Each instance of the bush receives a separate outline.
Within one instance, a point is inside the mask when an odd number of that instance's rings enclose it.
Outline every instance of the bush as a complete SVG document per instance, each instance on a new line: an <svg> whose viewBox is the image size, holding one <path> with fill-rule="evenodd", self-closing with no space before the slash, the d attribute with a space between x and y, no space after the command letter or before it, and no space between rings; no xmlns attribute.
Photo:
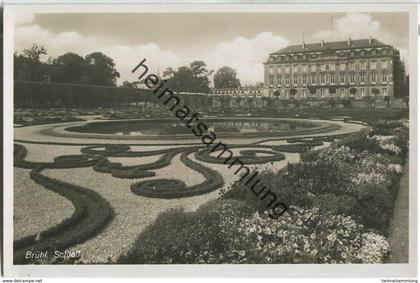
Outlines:
<svg viewBox="0 0 420 283"><path fill-rule="evenodd" d="M369 183L359 185L355 190L355 196L357 199L357 205L353 213L364 226L375 229L383 233L386 233L389 222L393 212L394 203L394 199L388 189L381 185Z"/></svg>
<svg viewBox="0 0 420 283"><path fill-rule="evenodd" d="M227 263L229 260L224 258L229 247L231 241L235 239L237 231L233 228L236 221L248 215L249 208L246 204L236 201L225 201L212 202L200 208L195 212L187 213L180 209L173 209L165 212L159 215L153 225L149 226L145 231L141 233L133 246L133 249L126 255L121 257L117 262L124 264L186 264L209 263Z"/></svg>
<svg viewBox="0 0 420 283"><path fill-rule="evenodd" d="M319 195L314 198L313 205L318 208L322 211L328 212L334 214L349 215L353 215L355 207L357 204L357 199L349 195L337 195L328 193L326 194Z"/></svg>

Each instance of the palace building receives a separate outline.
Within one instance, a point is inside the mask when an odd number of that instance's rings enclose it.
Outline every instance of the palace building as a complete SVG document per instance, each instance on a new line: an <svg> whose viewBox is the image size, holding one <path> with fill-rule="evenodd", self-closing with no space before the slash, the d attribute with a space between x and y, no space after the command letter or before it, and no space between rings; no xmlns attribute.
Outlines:
<svg viewBox="0 0 420 283"><path fill-rule="evenodd" d="M355 40L349 39L345 41L326 42L295 45L288 46L276 52L270 54L268 60L264 64L264 95L271 97L277 97L285 99L328 98L334 97L351 98L384 97L388 98L393 97L403 88L405 76L404 64L400 60L399 51L391 46L372 38Z"/></svg>

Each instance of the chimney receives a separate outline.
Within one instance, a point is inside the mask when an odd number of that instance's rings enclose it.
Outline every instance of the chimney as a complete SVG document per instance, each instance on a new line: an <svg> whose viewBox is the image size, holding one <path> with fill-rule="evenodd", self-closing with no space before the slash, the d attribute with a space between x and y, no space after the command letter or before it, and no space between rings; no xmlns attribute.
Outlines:
<svg viewBox="0 0 420 283"><path fill-rule="evenodd" d="M348 46L351 46L351 37L349 37L348 40Z"/></svg>
<svg viewBox="0 0 420 283"><path fill-rule="evenodd" d="M302 42L302 49L305 49L305 42Z"/></svg>
<svg viewBox="0 0 420 283"><path fill-rule="evenodd" d="M369 40L369 45L372 45L372 37L370 35Z"/></svg>
<svg viewBox="0 0 420 283"><path fill-rule="evenodd" d="M324 47L325 44L323 39L321 42L321 47Z"/></svg>

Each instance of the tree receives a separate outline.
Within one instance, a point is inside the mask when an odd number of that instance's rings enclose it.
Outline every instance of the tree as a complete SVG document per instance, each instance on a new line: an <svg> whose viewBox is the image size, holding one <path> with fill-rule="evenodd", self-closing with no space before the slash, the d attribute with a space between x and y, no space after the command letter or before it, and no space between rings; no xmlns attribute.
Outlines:
<svg viewBox="0 0 420 283"><path fill-rule="evenodd" d="M119 72L114 68L115 66L113 59L100 52L95 52L86 56L85 59L88 65L89 75L89 80L88 78L90 84L112 86L116 85L116 81L120 76Z"/></svg>
<svg viewBox="0 0 420 283"><path fill-rule="evenodd" d="M297 91L296 89L290 89L290 98L293 99L294 99L295 95L296 95Z"/></svg>
<svg viewBox="0 0 420 283"><path fill-rule="evenodd" d="M236 70L227 66L225 66L217 70L216 74L214 76L214 82L215 88L237 88L240 86L240 82L238 78L236 78L237 74Z"/></svg>
<svg viewBox="0 0 420 283"><path fill-rule="evenodd" d="M210 83L208 76L214 71L209 71L208 72L206 63L202 61L193 61L190 65L190 69L194 77L192 91L194 92L205 93L209 93L210 91L209 85Z"/></svg>
<svg viewBox="0 0 420 283"><path fill-rule="evenodd" d="M376 96L380 93L379 89L375 88L372 88L371 91L374 95L375 96Z"/></svg>
<svg viewBox="0 0 420 283"><path fill-rule="evenodd" d="M354 95L357 93L357 89L355 88L351 88L350 91L351 94Z"/></svg>
<svg viewBox="0 0 420 283"><path fill-rule="evenodd" d="M169 67L168 67L164 70L163 74L163 78L168 79L172 79L175 75L175 70L173 68Z"/></svg>
<svg viewBox="0 0 420 283"><path fill-rule="evenodd" d="M175 91L179 92L208 93L210 92L208 75L212 73L207 70L206 65L203 61L193 61L188 68L188 66L184 66L180 67L175 71L171 68L167 68L164 72L164 77L169 79L168 87Z"/></svg>
<svg viewBox="0 0 420 283"><path fill-rule="evenodd" d="M34 45L29 49L24 49L21 54L15 53L14 56L14 80L39 81L47 81L50 67L47 63L41 61L41 56L47 54L46 49L42 46Z"/></svg>
<svg viewBox="0 0 420 283"><path fill-rule="evenodd" d="M64 54L53 60L52 64L51 81L61 83L86 83L88 80L87 76L90 75L89 72L88 65L84 58L77 54L72 52L69 52Z"/></svg>

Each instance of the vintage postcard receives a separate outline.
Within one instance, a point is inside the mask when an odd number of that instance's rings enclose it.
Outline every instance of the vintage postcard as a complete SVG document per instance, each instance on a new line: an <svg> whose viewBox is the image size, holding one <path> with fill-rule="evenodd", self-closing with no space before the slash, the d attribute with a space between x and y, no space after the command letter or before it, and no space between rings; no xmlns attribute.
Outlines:
<svg viewBox="0 0 420 283"><path fill-rule="evenodd" d="M417 252L416 109L417 99L417 4L411 4L251 4L106 4L5 4L4 11L4 106L5 151L4 200L5 207L4 270L8 276L160 276L380 277L417 277Z"/></svg>

